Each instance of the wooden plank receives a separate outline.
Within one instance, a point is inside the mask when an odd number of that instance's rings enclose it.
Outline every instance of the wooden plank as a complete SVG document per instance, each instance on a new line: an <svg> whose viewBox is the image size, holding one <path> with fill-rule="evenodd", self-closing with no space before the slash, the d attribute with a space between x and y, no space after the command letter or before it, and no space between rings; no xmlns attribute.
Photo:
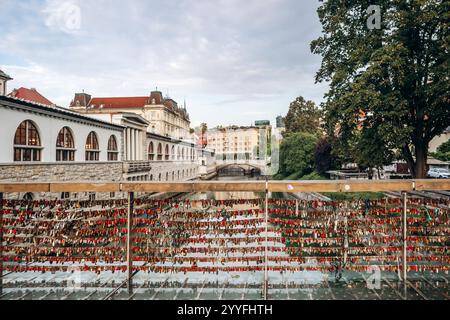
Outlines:
<svg viewBox="0 0 450 320"><path fill-rule="evenodd" d="M6 192L4 193L15 192L50 192L50 183L0 183L0 192Z"/></svg>
<svg viewBox="0 0 450 320"><path fill-rule="evenodd" d="M56 192L54 193L65 192L120 192L120 183L76 183L64 182L62 183L50 183L50 192Z"/></svg>
<svg viewBox="0 0 450 320"><path fill-rule="evenodd" d="M242 191L265 192L265 181L232 181L228 182L218 181L195 181L193 182L142 182L138 183L128 182L104 182L100 183L90 182L62 182L22 183L8 182L0 183L0 192L118 192L122 191L127 192L193 192L216 191ZM286 192L290 193L307 192L377 192L400 191L429 190L450 190L450 179L428 179L426 180L363 180L297 181L268 181L268 188L270 192Z"/></svg>
<svg viewBox="0 0 450 320"><path fill-rule="evenodd" d="M446 191L450 190L450 179L417 179L412 181L416 182L415 183L415 190L425 191L426 190L441 190Z"/></svg>

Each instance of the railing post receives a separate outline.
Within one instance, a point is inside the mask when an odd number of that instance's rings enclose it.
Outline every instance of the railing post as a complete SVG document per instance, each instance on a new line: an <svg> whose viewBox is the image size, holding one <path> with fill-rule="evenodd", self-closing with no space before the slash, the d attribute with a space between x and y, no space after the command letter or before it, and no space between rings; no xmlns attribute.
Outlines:
<svg viewBox="0 0 450 320"><path fill-rule="evenodd" d="M403 279L405 294L405 299L407 299L406 294L407 294L406 290L407 272L407 193L403 191L403 215L402 213L403 219L402 217L403 225L403 259L402 263Z"/></svg>
<svg viewBox="0 0 450 320"><path fill-rule="evenodd" d="M132 237L132 222L134 207L134 192L129 192L128 195L128 199L127 222L127 238L126 242L127 250L127 272L128 286L128 290L129 294L132 294L132 282L133 264L132 249L131 245L132 245L131 241Z"/></svg>
<svg viewBox="0 0 450 320"><path fill-rule="evenodd" d="M264 272L264 300L268 300L268 177L266 177L265 199L265 253Z"/></svg>
<svg viewBox="0 0 450 320"><path fill-rule="evenodd" d="M4 193L0 192L0 248L1 246L0 251L0 297L3 293L3 194Z"/></svg>

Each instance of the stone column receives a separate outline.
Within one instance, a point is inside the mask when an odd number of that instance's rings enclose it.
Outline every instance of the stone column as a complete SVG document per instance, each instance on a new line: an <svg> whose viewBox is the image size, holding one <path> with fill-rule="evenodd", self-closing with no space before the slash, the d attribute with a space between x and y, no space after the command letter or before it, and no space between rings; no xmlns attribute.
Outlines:
<svg viewBox="0 0 450 320"><path fill-rule="evenodd" d="M132 156L131 147L132 147L131 142L131 129L129 128L127 128L127 160L130 161L132 160Z"/></svg>

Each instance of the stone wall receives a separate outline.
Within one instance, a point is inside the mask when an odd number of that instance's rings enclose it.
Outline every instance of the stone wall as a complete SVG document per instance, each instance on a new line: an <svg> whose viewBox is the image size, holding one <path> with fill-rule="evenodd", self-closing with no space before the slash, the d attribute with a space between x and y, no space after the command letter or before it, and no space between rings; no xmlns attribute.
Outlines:
<svg viewBox="0 0 450 320"><path fill-rule="evenodd" d="M9 182L78 182L83 182L87 181L96 182L121 181L123 175L122 162L79 163L73 162L71 163L50 163L28 164L18 164L0 165L0 181ZM61 199L61 193L32 193L33 199ZM82 200L89 199L89 193L83 192L69 193L69 198ZM5 199L22 199L26 193L4 193ZM110 199L111 193L96 193L96 199ZM126 197L126 193L114 193L114 198L119 198Z"/></svg>
<svg viewBox="0 0 450 320"><path fill-rule="evenodd" d="M45 182L49 181L53 182L66 181L91 181L95 182L104 181L118 181L122 180L122 162L114 162L82 163L73 162L69 163L55 163L23 164L18 163L5 165L0 164L0 181L21 182Z"/></svg>

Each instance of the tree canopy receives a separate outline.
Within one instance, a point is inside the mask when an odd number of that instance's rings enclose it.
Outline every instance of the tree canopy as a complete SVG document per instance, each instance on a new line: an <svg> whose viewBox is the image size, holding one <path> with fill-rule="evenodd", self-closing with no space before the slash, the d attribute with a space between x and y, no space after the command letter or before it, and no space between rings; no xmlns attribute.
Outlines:
<svg viewBox="0 0 450 320"><path fill-rule="evenodd" d="M353 146L353 154L360 155L358 160L370 165L382 163L385 157L390 158L397 151L408 164L412 175L419 178L425 177L429 142L436 136L441 134L450 124L449 42L450 0L381 0L377 2L381 10L381 29L369 29L367 23L371 15L367 10L374 1L364 0L329 0L318 8L319 18L323 28L323 35L311 43L311 51L322 56L322 64L316 75L316 82L328 81L330 85L323 107L328 134L334 136L340 144Z"/></svg>
<svg viewBox="0 0 450 320"><path fill-rule="evenodd" d="M321 114L320 110L313 101L306 101L302 96L298 96L290 105L289 110L285 118L284 118L286 130L285 135L288 135L292 133L305 132L315 134L319 132L320 128L320 118Z"/></svg>
<svg viewBox="0 0 450 320"><path fill-rule="evenodd" d="M293 133L285 138L282 142L280 148L280 172L284 177L294 174L301 176L310 173L314 170L314 150L318 140L317 136L307 133Z"/></svg>

